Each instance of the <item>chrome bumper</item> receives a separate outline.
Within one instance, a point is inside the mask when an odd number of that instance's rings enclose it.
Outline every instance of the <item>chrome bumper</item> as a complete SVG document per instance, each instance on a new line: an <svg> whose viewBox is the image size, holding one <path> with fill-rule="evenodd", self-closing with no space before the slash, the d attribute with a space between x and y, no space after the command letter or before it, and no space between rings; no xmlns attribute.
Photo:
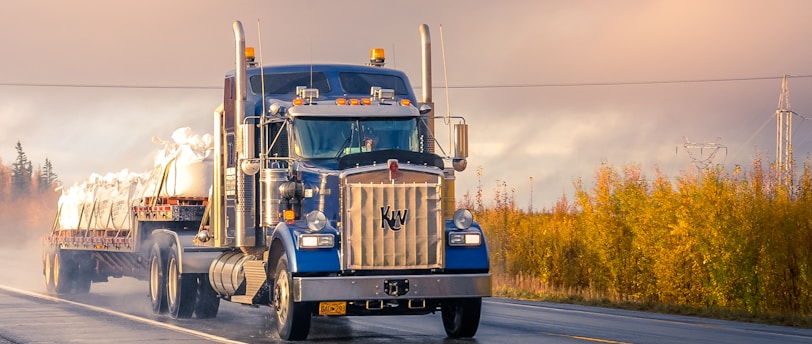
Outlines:
<svg viewBox="0 0 812 344"><path fill-rule="evenodd" d="M486 297L491 295L491 274L420 275L355 276L329 277L296 277L292 278L293 296L295 302L310 301L365 300L416 299L452 298L473 297ZM407 292L399 296L391 296L385 292L385 282L394 280L407 280L409 287Z"/></svg>

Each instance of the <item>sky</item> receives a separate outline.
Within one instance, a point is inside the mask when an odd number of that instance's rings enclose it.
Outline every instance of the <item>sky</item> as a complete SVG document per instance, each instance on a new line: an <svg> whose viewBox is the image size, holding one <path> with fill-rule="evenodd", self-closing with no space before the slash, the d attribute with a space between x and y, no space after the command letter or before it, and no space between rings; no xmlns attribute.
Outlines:
<svg viewBox="0 0 812 344"><path fill-rule="evenodd" d="M696 1L482 1L316 1L176 1L4 0L0 26L0 162L9 166L16 157L15 145L19 141L35 167L49 159L63 184L72 185L95 173L150 170L157 149L151 138L169 139L175 128L190 127L197 133L212 133L212 111L222 102L222 76L233 67L233 20L243 21L248 45L255 46L265 65L314 62L365 63L372 46L387 49L387 67L405 70L415 87L420 87L420 23L431 28L435 111L439 115L464 116L470 127L468 170L457 174L457 199L481 186L488 200L499 184L508 186L520 208L547 209L563 196L572 197L576 179L589 186L600 165L639 166L650 179L658 169L671 177L696 170L683 142L724 145L712 161L730 170L736 165L749 166L757 154L772 162L776 148L776 120L783 75L789 75L790 108L800 115L793 118L793 150L797 161L808 158L812 149L812 43L812 1Z"/></svg>

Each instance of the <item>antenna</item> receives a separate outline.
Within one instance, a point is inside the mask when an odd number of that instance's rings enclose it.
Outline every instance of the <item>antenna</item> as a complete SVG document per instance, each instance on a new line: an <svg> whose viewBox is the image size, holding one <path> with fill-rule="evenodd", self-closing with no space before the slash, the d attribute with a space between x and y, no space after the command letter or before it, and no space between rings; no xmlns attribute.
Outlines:
<svg viewBox="0 0 812 344"><path fill-rule="evenodd" d="M450 116L451 116L450 105L450 100L448 83L447 72L446 58L445 54L444 39L442 24L439 25L440 35L441 50L443 65L444 85L446 97L446 102L447 112L445 116L444 123L447 126L448 130L449 146L453 146L453 135Z"/></svg>
<svg viewBox="0 0 812 344"><path fill-rule="evenodd" d="M265 95L264 65L262 50L261 27L259 18L257 18L258 43L259 47L259 64L260 72L261 88L261 92L264 99ZM262 116L264 117L266 113L266 104L263 98L262 105Z"/></svg>
<svg viewBox="0 0 812 344"><path fill-rule="evenodd" d="M724 149L727 155L727 147L718 143L698 143L690 142L688 138L684 137L684 142L683 146L688 154L697 170L697 175L700 180L701 178L701 170L706 169L712 162L719 150ZM706 150L709 151L706 156ZM698 152L698 156L694 154ZM717 139L721 141L721 138Z"/></svg>

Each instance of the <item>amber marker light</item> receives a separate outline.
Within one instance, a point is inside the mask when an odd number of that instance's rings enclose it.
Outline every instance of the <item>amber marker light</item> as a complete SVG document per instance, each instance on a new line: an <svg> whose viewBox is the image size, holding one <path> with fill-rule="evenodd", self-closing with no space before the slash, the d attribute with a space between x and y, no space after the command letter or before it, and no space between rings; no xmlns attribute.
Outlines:
<svg viewBox="0 0 812 344"><path fill-rule="evenodd" d="M362 98L361 101L363 105L370 105L371 103L371 98Z"/></svg>
<svg viewBox="0 0 812 344"><path fill-rule="evenodd" d="M385 61L385 57L384 50L383 48L372 48L370 51L370 63L374 65L378 65L381 66L383 65Z"/></svg>
<svg viewBox="0 0 812 344"><path fill-rule="evenodd" d="M356 98L349 99L350 105L355 106L359 105L361 104L360 100Z"/></svg>
<svg viewBox="0 0 812 344"><path fill-rule="evenodd" d="M411 103L410 99L401 99L400 101L400 105L405 106L410 106L411 104Z"/></svg>
<svg viewBox="0 0 812 344"><path fill-rule="evenodd" d="M283 219L284 219L286 223L290 224L291 223L295 220L295 212L292 210L285 210L283 213Z"/></svg>
<svg viewBox="0 0 812 344"><path fill-rule="evenodd" d="M346 105L347 103L347 99L345 98L339 98L337 99L336 100L336 105Z"/></svg>
<svg viewBox="0 0 812 344"><path fill-rule="evenodd" d="M292 103L293 103L294 106L299 106L304 104L302 103L304 103L302 98L295 98Z"/></svg>

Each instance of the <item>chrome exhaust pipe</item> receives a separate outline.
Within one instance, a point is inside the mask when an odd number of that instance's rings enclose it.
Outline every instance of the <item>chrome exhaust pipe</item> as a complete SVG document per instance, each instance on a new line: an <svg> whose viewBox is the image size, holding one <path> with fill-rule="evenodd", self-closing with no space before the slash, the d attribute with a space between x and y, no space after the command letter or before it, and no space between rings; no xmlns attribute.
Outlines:
<svg viewBox="0 0 812 344"><path fill-rule="evenodd" d="M246 74L247 63L245 53L245 36L241 22L235 20L233 27L236 45L235 57L236 61L235 80L234 113L234 125L237 157L236 180L235 231L235 246L240 247L252 247L256 245L256 237L255 218L256 210L254 197L255 193L255 177L246 173L244 165L253 163L255 159L254 155L253 128L245 122L245 106L247 89Z"/></svg>
<svg viewBox="0 0 812 344"><path fill-rule="evenodd" d="M427 113L423 114L425 122L428 128L428 133L424 137L423 143L425 148L424 151L430 153L434 153L434 134L435 130L434 119L434 105L432 97L432 82L431 59L431 43L429 29L427 24L421 24L419 28L421 37L422 67L422 101L424 105L428 105L431 110Z"/></svg>

